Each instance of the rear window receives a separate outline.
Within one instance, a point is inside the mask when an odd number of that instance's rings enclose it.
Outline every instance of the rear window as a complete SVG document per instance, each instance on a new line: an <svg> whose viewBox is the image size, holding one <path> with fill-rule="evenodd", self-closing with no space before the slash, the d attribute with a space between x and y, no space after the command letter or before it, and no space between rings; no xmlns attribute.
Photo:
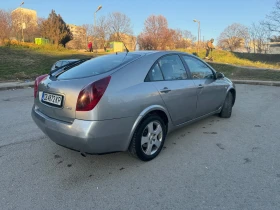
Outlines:
<svg viewBox="0 0 280 210"><path fill-rule="evenodd" d="M70 69L58 76L59 79L66 79L79 78L92 76L101 74L112 70L138 58L141 56L137 54L121 53L117 53L119 54L114 54L102 56L97 57L89 60L81 64Z"/></svg>

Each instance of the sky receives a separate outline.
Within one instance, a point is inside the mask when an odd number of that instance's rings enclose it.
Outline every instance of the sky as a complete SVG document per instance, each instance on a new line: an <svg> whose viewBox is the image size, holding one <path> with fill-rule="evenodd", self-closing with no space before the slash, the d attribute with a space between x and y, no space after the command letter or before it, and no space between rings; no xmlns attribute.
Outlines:
<svg viewBox="0 0 280 210"><path fill-rule="evenodd" d="M275 4L276 0L188 0L25 0L23 7L25 8L37 10L37 16L47 18L53 8L59 15L60 14L66 23L78 25L87 24L93 24L94 20L94 13L99 5L102 5L102 9L97 12L96 18L106 15L112 12L121 12L127 15L131 20L133 27L134 35L138 35L143 29L145 20L151 15L162 15L166 17L168 22L169 27L174 29L189 30L197 37L197 23L193 22L193 18L201 21L201 39L208 40L212 38L217 39L220 34L225 28L233 23L240 23L249 26L254 22L262 21L266 15L271 12ZM13 10L19 6L22 0L0 0L0 9Z"/></svg>

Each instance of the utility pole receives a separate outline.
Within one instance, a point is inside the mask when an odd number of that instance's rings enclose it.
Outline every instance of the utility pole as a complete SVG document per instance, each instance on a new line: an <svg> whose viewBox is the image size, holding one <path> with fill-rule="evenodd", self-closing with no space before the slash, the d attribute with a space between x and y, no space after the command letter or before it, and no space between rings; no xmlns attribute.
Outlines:
<svg viewBox="0 0 280 210"><path fill-rule="evenodd" d="M96 52L97 52L96 39L96 14L101 8L102 10L102 5L100 5L100 7L99 5L97 9L94 13L94 44L96 48Z"/></svg>
<svg viewBox="0 0 280 210"><path fill-rule="evenodd" d="M199 52L200 40L200 21L195 19L193 21L198 23L198 39L197 50L197 54Z"/></svg>

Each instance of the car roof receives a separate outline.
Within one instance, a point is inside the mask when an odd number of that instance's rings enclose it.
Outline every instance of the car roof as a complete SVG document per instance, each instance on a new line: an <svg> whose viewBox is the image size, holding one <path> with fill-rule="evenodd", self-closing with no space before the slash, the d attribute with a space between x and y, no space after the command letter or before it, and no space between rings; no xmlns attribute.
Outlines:
<svg viewBox="0 0 280 210"><path fill-rule="evenodd" d="M134 54L143 55L141 56L145 55L152 54L160 51L148 50L140 50L138 51L133 51L128 53L130 54Z"/></svg>
<svg viewBox="0 0 280 210"><path fill-rule="evenodd" d="M162 50L139 50L141 51L136 51L130 52L128 53L143 55L141 56L145 55L149 55L157 53L164 54L162 55L166 54L170 54L175 53L180 54L184 54L192 56L194 56L194 55L184 52L180 51L176 51Z"/></svg>
<svg viewBox="0 0 280 210"><path fill-rule="evenodd" d="M57 60L60 61L76 61L80 59L60 59L62 60Z"/></svg>

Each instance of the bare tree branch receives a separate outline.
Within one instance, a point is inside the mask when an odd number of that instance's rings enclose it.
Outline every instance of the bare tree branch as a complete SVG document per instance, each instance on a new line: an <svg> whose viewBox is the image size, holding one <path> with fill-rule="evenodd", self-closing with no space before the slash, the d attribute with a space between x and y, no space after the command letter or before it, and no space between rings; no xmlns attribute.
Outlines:
<svg viewBox="0 0 280 210"><path fill-rule="evenodd" d="M275 6L272 12L268 15L266 17L267 20L263 22L263 26L264 24L271 32L275 32L280 33L280 0L277 0L275 4Z"/></svg>
<svg viewBox="0 0 280 210"><path fill-rule="evenodd" d="M0 10L0 40L9 39L11 35L12 31L12 22L11 13L4 10Z"/></svg>
<svg viewBox="0 0 280 210"><path fill-rule="evenodd" d="M130 18L128 17L124 14L118 12L114 12L114 13L109 14L108 21L108 29L110 36L112 36L116 35L116 38L119 39L122 33L123 34L132 35L133 33L131 22ZM121 41L120 39L119 41Z"/></svg>
<svg viewBox="0 0 280 210"><path fill-rule="evenodd" d="M106 46L106 43L109 38L110 29L109 24L110 26L108 19L104 16L103 16L99 18L97 22L97 25L94 32L94 36L98 39L100 44L102 48Z"/></svg>
<svg viewBox="0 0 280 210"><path fill-rule="evenodd" d="M219 46L225 49L230 49L228 50L233 51L239 48L243 45L245 45L249 43L250 36L249 35L248 29L246 26L236 23L234 23L226 28L221 34L218 39L218 46Z"/></svg>
<svg viewBox="0 0 280 210"><path fill-rule="evenodd" d="M267 47L267 43L269 40L271 35L271 31L267 29L267 27L261 22L259 23L253 23L249 30L251 38L254 51L254 53L259 52L257 53L262 53L264 50L265 52L268 50Z"/></svg>

